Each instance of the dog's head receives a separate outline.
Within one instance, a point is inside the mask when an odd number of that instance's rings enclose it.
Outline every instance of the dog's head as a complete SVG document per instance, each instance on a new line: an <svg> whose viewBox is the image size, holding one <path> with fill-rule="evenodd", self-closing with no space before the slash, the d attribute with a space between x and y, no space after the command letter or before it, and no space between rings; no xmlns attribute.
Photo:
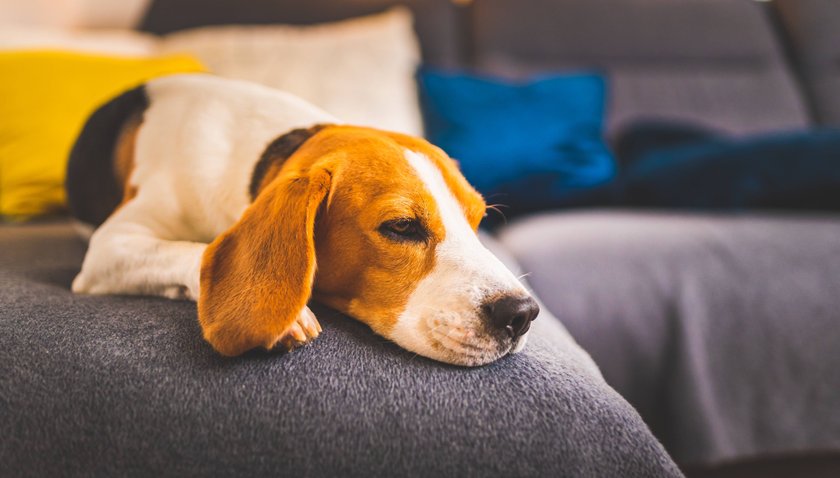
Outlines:
<svg viewBox="0 0 840 478"><path fill-rule="evenodd" d="M459 172L456 164L441 150L417 138L365 128L342 126L327 126L294 131L269 147L251 189L256 198L238 223L209 246L202 265L199 313L208 340L221 352L230 356L258 346L271 348L284 328L288 327L311 296L369 325L375 332L420 355L455 364L480 366L524 346L529 326L539 311L536 303L513 274L479 242L476 231L487 206ZM280 161L270 162L272 155L281 156Z"/></svg>

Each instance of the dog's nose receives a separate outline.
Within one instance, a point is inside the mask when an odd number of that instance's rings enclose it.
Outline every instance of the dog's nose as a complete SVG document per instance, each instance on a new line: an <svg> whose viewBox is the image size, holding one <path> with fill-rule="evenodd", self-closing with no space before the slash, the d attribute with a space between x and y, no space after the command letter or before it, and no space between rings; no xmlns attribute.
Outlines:
<svg viewBox="0 0 840 478"><path fill-rule="evenodd" d="M518 297L506 296L486 304L484 308L491 325L495 328L506 331L514 340L528 331L530 324L537 316L540 310L538 305L534 299L530 297Z"/></svg>

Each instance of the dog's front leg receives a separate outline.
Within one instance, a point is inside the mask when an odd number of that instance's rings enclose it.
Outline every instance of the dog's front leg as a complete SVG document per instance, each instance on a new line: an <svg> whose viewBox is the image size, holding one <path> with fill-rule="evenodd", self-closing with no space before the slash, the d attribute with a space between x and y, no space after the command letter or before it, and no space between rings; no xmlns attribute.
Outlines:
<svg viewBox="0 0 840 478"><path fill-rule="evenodd" d="M110 220L93 234L81 271L72 283L72 292L97 295L108 294L155 295L176 299L182 298L199 301L201 264L207 244L187 241L174 241L157 238L149 228L139 224ZM294 318L290 326L271 340L270 348L278 344L289 350L310 342L320 334L322 328L309 308L304 306Z"/></svg>
<svg viewBox="0 0 840 478"><path fill-rule="evenodd" d="M159 239L149 227L138 224L108 221L93 234L81 271L73 281L72 290L77 293L98 294L156 295L174 299L183 298L198 300L200 288L199 279L202 256L207 245L202 243Z"/></svg>

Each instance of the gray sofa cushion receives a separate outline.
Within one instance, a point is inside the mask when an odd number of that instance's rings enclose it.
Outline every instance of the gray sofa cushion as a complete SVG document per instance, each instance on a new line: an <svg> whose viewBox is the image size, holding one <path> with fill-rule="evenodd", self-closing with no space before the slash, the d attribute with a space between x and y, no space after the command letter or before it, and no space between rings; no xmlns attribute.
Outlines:
<svg viewBox="0 0 840 478"><path fill-rule="evenodd" d="M481 70L513 76L556 70L601 68L610 76L613 87L609 126L612 131L639 117L694 121L736 133L747 133L804 126L808 123L806 110L790 73L783 62L779 46L763 10L756 2L734 0L520 0L513 5L509 0L485 0L474 3L475 63Z"/></svg>
<svg viewBox="0 0 840 478"><path fill-rule="evenodd" d="M417 357L376 336L362 324L322 308L315 308L325 332L314 344L287 355L256 353L232 360L217 356L201 338L194 304L150 298L73 296L67 288L78 268L85 248L65 223L0 228L0 410L0 470L14 470L16 476L582 476L625 477L681 476L678 470L634 410L609 387L556 321L546 314L535 321L531 340L524 352L482 368L470 369L448 366Z"/></svg>
<svg viewBox="0 0 840 478"><path fill-rule="evenodd" d="M826 125L840 126L840 3L836 0L776 0L774 4L778 10L784 26L792 42L798 64L801 69L812 100L814 111L819 122Z"/></svg>
<svg viewBox="0 0 840 478"><path fill-rule="evenodd" d="M735 459L802 452L840 452L840 253L840 217L794 216L713 216L601 211L547 214L520 220L501 232L500 238L519 261L535 291L599 365L607 381L634 404L678 462L709 465Z"/></svg>

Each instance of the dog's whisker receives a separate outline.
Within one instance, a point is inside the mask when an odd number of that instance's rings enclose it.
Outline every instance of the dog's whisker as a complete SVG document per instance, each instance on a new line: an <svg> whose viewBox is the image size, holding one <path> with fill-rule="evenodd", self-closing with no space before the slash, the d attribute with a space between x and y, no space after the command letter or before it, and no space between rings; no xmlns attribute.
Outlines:
<svg viewBox="0 0 840 478"><path fill-rule="evenodd" d="M492 211L501 216L502 219L505 224L507 223L507 218L504 213L501 209L503 207L508 207L507 205L501 204L490 204L492 205L487 205L487 209L488 211Z"/></svg>
<svg viewBox="0 0 840 478"><path fill-rule="evenodd" d="M446 348L454 352L469 355L471 351L478 351L485 352L486 348L483 346L457 339L451 336L452 333L456 331L456 329L451 329L442 337L459 346L460 350L454 348L445 344L440 340L437 342Z"/></svg>

